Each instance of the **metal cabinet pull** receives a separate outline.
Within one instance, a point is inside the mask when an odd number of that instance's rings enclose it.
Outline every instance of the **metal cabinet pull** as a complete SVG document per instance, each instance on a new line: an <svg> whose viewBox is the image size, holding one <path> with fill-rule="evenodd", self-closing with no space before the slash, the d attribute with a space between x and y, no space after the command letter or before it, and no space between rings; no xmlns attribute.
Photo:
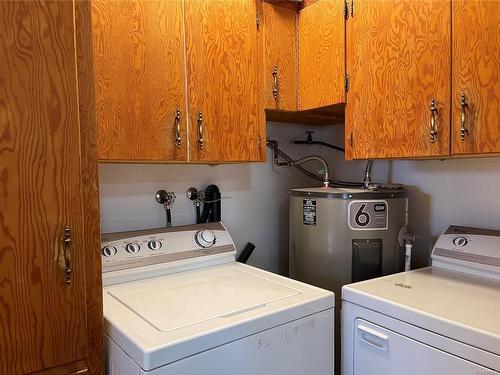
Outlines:
<svg viewBox="0 0 500 375"><path fill-rule="evenodd" d="M180 131L181 133L180 126L181 113L179 109L180 108L177 108L174 120L175 126L176 135L175 142L176 145L180 150L181 146L181 138Z"/></svg>
<svg viewBox="0 0 500 375"><path fill-rule="evenodd" d="M69 226L65 226L64 231L64 236L63 240L65 265L65 274L66 284L71 284L72 279L71 256L71 234Z"/></svg>
<svg viewBox="0 0 500 375"><path fill-rule="evenodd" d="M437 138L436 123L436 112L437 114L436 102L435 98L432 98L431 103L430 109L431 113L430 122L430 134L429 132L430 138L430 143L434 143Z"/></svg>
<svg viewBox="0 0 500 375"><path fill-rule="evenodd" d="M203 118L201 110L198 115L197 123L198 125L198 145L200 150L203 150Z"/></svg>
<svg viewBox="0 0 500 375"><path fill-rule="evenodd" d="M464 141L466 136L468 132L468 130L465 125L466 125L466 107L468 107L468 105L465 93L461 93L461 126L460 130L461 136L461 140Z"/></svg>
<svg viewBox="0 0 500 375"><path fill-rule="evenodd" d="M278 95L278 74L277 65L275 64L273 68L273 74L272 72L273 78L273 91L272 91L274 99L277 99Z"/></svg>

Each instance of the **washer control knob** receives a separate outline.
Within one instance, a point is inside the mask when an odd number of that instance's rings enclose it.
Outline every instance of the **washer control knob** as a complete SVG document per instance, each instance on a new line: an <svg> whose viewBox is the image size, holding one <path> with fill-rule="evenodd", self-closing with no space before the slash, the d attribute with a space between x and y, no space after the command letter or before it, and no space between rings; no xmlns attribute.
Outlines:
<svg viewBox="0 0 500 375"><path fill-rule="evenodd" d="M160 240L152 240L148 242L148 248L151 250L155 251L159 250L162 246L162 244Z"/></svg>
<svg viewBox="0 0 500 375"><path fill-rule="evenodd" d="M140 248L139 244L135 243L130 243L125 246L125 250L130 254L134 254L140 251Z"/></svg>
<svg viewBox="0 0 500 375"><path fill-rule="evenodd" d="M101 250L102 255L105 257L111 257L117 254L117 248L113 246L104 246Z"/></svg>
<svg viewBox="0 0 500 375"><path fill-rule="evenodd" d="M215 235L212 231L207 229L205 229L198 231L195 235L195 240L199 246L204 248L208 248L214 245L216 241Z"/></svg>
<svg viewBox="0 0 500 375"><path fill-rule="evenodd" d="M453 239L453 243L455 246L462 247L466 246L468 243L468 242L467 238L463 237L459 236L461 237L456 237Z"/></svg>

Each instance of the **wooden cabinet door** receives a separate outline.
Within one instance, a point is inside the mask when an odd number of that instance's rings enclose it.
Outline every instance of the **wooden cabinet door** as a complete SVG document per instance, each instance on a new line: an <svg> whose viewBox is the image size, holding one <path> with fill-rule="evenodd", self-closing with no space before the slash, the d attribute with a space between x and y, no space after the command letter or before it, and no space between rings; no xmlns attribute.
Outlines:
<svg viewBox="0 0 500 375"><path fill-rule="evenodd" d="M345 0L318 0L300 10L298 18L299 52L299 110L305 110L345 102L344 76L345 72L345 21L344 14Z"/></svg>
<svg viewBox="0 0 500 375"><path fill-rule="evenodd" d="M161 0L146 1L124 0L117 1L95 0L92 6L94 45L96 103L98 138L98 152L100 160L143 161L172 161L187 160L185 92L185 77L182 2L178 0L165 1ZM180 118L176 119L178 109Z"/></svg>
<svg viewBox="0 0 500 375"><path fill-rule="evenodd" d="M500 9L500 1L452 0L452 13L453 35L452 44L453 52L452 97L452 154L500 153L500 23L499 19ZM466 102L462 106L462 93ZM462 112L464 116L464 123L462 128Z"/></svg>
<svg viewBox="0 0 500 375"><path fill-rule="evenodd" d="M269 109L296 111L297 105L297 12L295 7L282 6L264 2L263 6L262 27L263 31L265 63L264 72L265 98L265 106Z"/></svg>
<svg viewBox="0 0 500 375"><path fill-rule="evenodd" d="M256 15L256 4L254 0L227 0L209 1L185 0L185 15L189 116L190 160L195 162L256 161L261 157L260 149L266 148L264 142L259 135L260 117L264 115L260 105L258 41Z"/></svg>
<svg viewBox="0 0 500 375"><path fill-rule="evenodd" d="M74 3L69 1L0 1L0 168L0 375L25 374L86 358L87 352L85 277L84 270L84 244L78 108L75 55ZM65 225L70 227L71 242L66 253L63 238ZM70 257L71 283L66 282L66 255Z"/></svg>
<svg viewBox="0 0 500 375"><path fill-rule="evenodd" d="M450 1L355 0L353 16L347 22L347 72L350 78L346 109L346 158L351 159L427 157L449 156L450 101L451 47ZM434 97L436 102L435 125L436 135L431 143L431 102Z"/></svg>

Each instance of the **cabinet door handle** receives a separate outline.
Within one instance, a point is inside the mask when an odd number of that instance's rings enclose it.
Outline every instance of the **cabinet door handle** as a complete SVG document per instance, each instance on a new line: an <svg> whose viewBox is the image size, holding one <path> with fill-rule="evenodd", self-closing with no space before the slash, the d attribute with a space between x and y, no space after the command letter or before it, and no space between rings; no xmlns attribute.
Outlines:
<svg viewBox="0 0 500 375"><path fill-rule="evenodd" d="M461 93L461 126L460 130L461 136L461 140L464 141L466 136L468 132L468 130L466 127L466 107L468 107L468 104L467 99L465 93Z"/></svg>
<svg viewBox="0 0 500 375"><path fill-rule="evenodd" d="M436 107L436 102L435 98L432 98L431 103L430 109L431 113L430 120L430 133L429 131L430 139L430 143L434 143L435 142L437 138L436 123L436 113L439 111Z"/></svg>
<svg viewBox="0 0 500 375"><path fill-rule="evenodd" d="M276 100L278 96L278 69L276 63L273 68L273 74L272 72L273 78L273 91L272 91L274 99Z"/></svg>
<svg viewBox="0 0 500 375"><path fill-rule="evenodd" d="M72 279L71 256L71 234L69 226L66 225L64 229L63 243L64 249L65 271L65 276L66 284L71 284Z"/></svg>
<svg viewBox="0 0 500 375"><path fill-rule="evenodd" d="M200 150L203 150L203 146L204 142L203 137L203 118L201 110L198 115L197 123L198 127L198 145Z"/></svg>
<svg viewBox="0 0 500 375"><path fill-rule="evenodd" d="M181 147L181 138L180 131L181 133L180 125L181 113L179 109L180 108L177 108L174 120L175 126L176 135L175 142L176 146L180 149Z"/></svg>
<svg viewBox="0 0 500 375"><path fill-rule="evenodd" d="M389 337L386 335L376 330L361 324L358 324L357 328L360 340L370 345L371 346L384 351L388 351Z"/></svg>

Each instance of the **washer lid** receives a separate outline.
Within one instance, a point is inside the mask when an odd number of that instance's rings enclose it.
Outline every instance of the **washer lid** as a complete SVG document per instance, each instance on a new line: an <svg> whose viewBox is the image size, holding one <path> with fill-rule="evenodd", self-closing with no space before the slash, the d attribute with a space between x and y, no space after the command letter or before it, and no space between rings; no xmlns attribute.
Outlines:
<svg viewBox="0 0 500 375"><path fill-rule="evenodd" d="M150 370L225 344L334 307L334 296L331 292L236 262L225 264L109 286L103 289L103 307L105 332L117 345L145 371Z"/></svg>
<svg viewBox="0 0 500 375"><path fill-rule="evenodd" d="M173 277L166 277L151 279L132 285L124 285L110 289L107 293L127 307L149 324L159 331L166 332L220 317L224 317L259 308L278 300L300 294L297 290L246 272L242 272L232 268L224 268L219 270L210 269L184 273Z"/></svg>

